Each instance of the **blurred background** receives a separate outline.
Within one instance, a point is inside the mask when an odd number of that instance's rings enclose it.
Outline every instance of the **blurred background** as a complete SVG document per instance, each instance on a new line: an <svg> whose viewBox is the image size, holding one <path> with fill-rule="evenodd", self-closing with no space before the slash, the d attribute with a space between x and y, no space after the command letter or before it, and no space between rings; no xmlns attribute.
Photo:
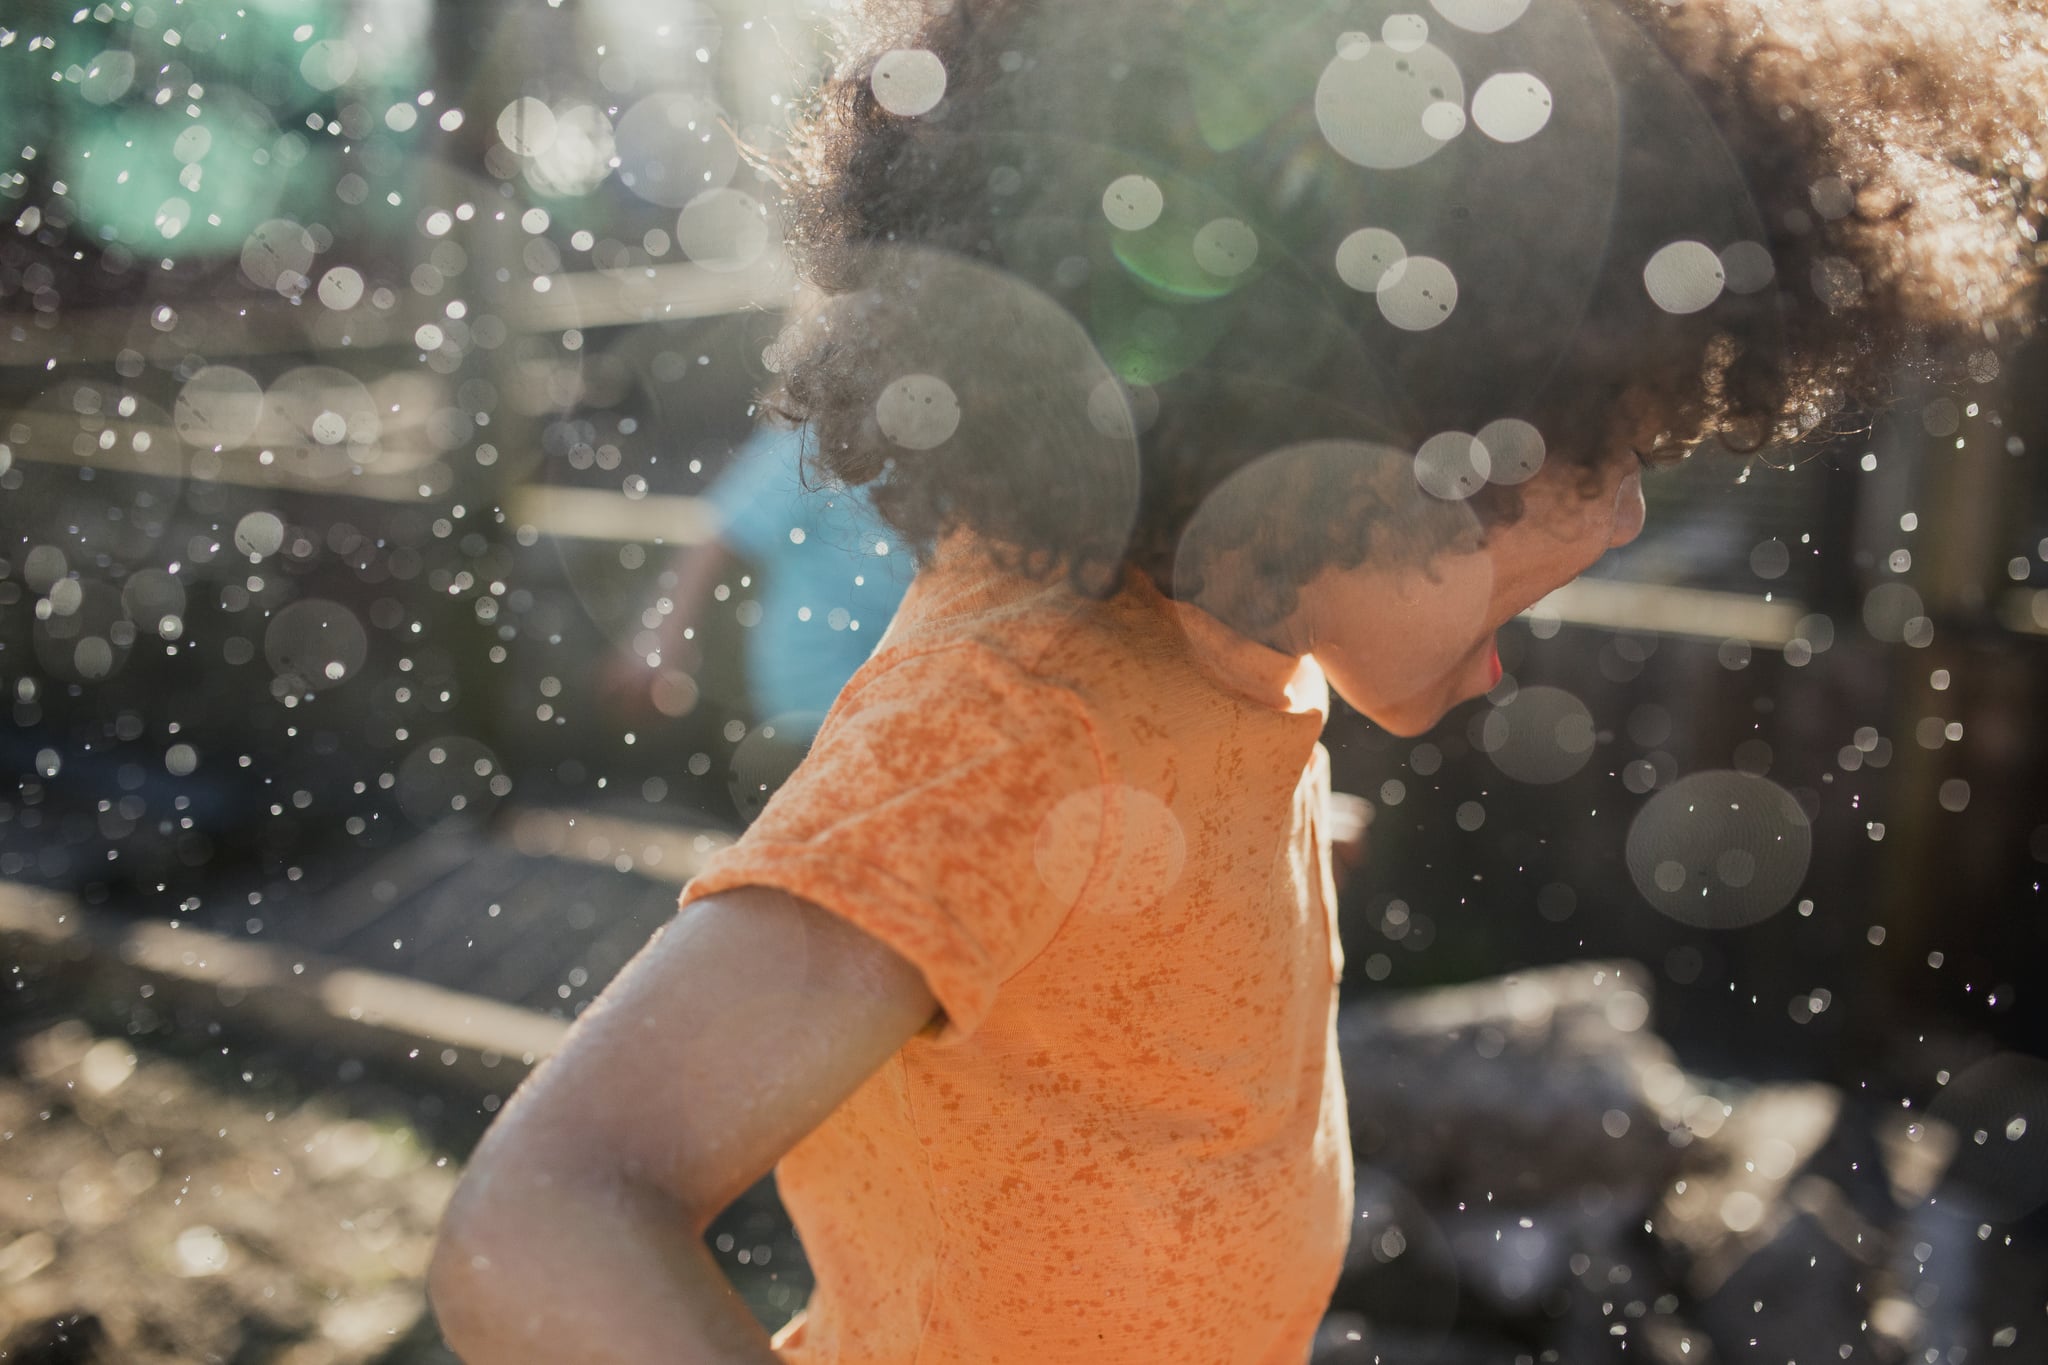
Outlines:
<svg viewBox="0 0 2048 1365"><path fill-rule="evenodd" d="M845 495L796 496L792 438L756 429L768 345L792 288L767 183L740 147L770 149L822 63L824 9L799 0L126 0L84 8L15 0L0 15L0 756L0 1035L0 1340L8 1360L447 1361L419 1287L435 1220L469 1147L519 1079L672 910L679 886L758 809L829 699L774 686L792 656L828 680L878 636L909 567ZM1649 531L1503 633L1504 682L1417 743L1340 712L1325 735L1364 850L1342 889L1344 1030L1362 1213L1318 1361L2048 1360L2048 901L2048 477L2048 349L2035 345L1973 360L1970 385L1907 392L1876 424L1749 461L1711 451L1649 479ZM765 1324L779 1325L809 1292L802 1252L766 1180L711 1228L713 1247ZM773 640L796 553L839 556L807 632Z"/></svg>

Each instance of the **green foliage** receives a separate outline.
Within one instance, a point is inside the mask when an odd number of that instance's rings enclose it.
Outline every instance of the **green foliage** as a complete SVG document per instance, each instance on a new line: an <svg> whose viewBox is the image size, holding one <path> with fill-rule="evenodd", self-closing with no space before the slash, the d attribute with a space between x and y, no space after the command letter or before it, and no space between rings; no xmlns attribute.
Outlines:
<svg viewBox="0 0 2048 1365"><path fill-rule="evenodd" d="M100 243L117 243L146 254L229 255L265 220L279 215L315 222L332 207L330 158L316 148L349 104L380 112L393 91L427 61L417 44L404 44L399 31L424 22L424 4L385 6L384 27L354 22L345 0L136 0L87 8L26 0L0 17L0 196L28 198L32 183L70 197L78 229ZM410 142L412 130L390 130L372 123L374 136Z"/></svg>

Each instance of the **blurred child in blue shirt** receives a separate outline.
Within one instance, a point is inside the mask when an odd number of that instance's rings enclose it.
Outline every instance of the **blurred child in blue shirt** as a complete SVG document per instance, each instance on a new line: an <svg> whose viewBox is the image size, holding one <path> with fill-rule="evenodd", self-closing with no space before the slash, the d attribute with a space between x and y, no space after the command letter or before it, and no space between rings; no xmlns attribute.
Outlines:
<svg viewBox="0 0 2048 1365"><path fill-rule="evenodd" d="M863 491L803 486L806 431L763 424L741 445L705 495L717 527L712 537L679 550L671 563L673 608L656 629L662 668L629 651L614 661L605 689L637 713L649 708L677 718L694 706L695 686L677 687L677 676L699 659L707 609L714 601L730 601L739 626L748 731L731 756L729 783L740 816L748 821L801 758L817 725L851 675L865 662L901 602L913 569L912 557L889 544L889 534Z"/></svg>
<svg viewBox="0 0 2048 1365"><path fill-rule="evenodd" d="M910 555L893 550L886 530L861 490L804 488L800 480L806 433L763 425L755 431L707 493L720 525L714 546L747 561L754 580L751 593L760 615L742 638L750 702L758 719L793 712L824 713L852 673L865 662L903 597L912 570ZM678 615L687 609L678 598Z"/></svg>

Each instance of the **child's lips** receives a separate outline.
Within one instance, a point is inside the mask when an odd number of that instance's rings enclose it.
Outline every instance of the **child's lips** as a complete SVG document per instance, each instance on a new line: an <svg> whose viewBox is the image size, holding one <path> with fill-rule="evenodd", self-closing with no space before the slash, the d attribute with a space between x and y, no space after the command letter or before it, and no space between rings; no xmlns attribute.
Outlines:
<svg viewBox="0 0 2048 1365"><path fill-rule="evenodd" d="M1463 697L1473 700L1490 693L1499 683L1505 674L1496 643L1490 639L1470 655L1472 662L1465 664L1459 676L1465 679Z"/></svg>

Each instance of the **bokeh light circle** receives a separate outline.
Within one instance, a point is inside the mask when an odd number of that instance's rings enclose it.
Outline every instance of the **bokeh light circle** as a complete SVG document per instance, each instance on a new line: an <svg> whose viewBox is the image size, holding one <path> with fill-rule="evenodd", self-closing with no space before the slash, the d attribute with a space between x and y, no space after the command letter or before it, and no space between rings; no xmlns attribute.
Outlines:
<svg viewBox="0 0 2048 1365"><path fill-rule="evenodd" d="M1155 181L1145 176L1133 173L1119 177L1106 188L1102 203L1105 216L1112 226L1125 231L1139 231L1154 225L1164 211L1163 191Z"/></svg>
<svg viewBox="0 0 2048 1365"><path fill-rule="evenodd" d="M612 122L606 114L589 103L569 103L554 112L554 134L545 147L534 153L524 171L526 181L538 194L570 199L590 192L608 177L616 159L617 146Z"/></svg>
<svg viewBox="0 0 2048 1365"><path fill-rule="evenodd" d="M314 237L306 227L290 219L271 219L257 225L245 240L239 257L243 272L253 284L287 293L295 286L302 288L308 280L317 251Z"/></svg>
<svg viewBox="0 0 2048 1365"><path fill-rule="evenodd" d="M120 49L108 49L95 56L86 66L84 79L80 83L80 93L88 102L102 106L112 104L128 91L134 81L137 65L133 53Z"/></svg>
<svg viewBox="0 0 2048 1365"><path fill-rule="evenodd" d="M262 509L245 514L237 523L233 536L235 546L242 553L257 559L275 554L282 545L285 530L282 520L274 513Z"/></svg>
<svg viewBox="0 0 2048 1365"><path fill-rule="evenodd" d="M1103 436L1119 440L1134 440L1142 428L1129 389L1120 380L1111 377L1100 380L1089 392L1087 410L1090 425Z"/></svg>
<svg viewBox="0 0 2048 1365"><path fill-rule="evenodd" d="M1468 123L1468 117L1462 106L1446 101L1440 101L1427 106L1422 115L1422 126L1427 134L1441 142L1447 142L1462 134Z"/></svg>
<svg viewBox="0 0 2048 1365"><path fill-rule="evenodd" d="M1410 256L1389 272L1375 294L1383 316L1398 329L1417 332L1431 330L1446 321L1455 310L1459 296L1458 282L1450 267L1442 261L1426 256Z"/></svg>
<svg viewBox="0 0 2048 1365"><path fill-rule="evenodd" d="M1522 419L1503 418L1488 424L1479 431L1476 438L1488 455L1488 479L1495 484L1512 486L1526 482L1540 471L1547 456L1547 444L1538 428Z"/></svg>
<svg viewBox="0 0 2048 1365"><path fill-rule="evenodd" d="M1096 904L1119 913L1137 913L1153 908L1177 883L1186 864L1187 840L1181 821L1163 800L1144 789L1125 784L1111 784L1074 791L1056 803L1041 822L1034 844L1034 862L1040 877L1059 904L1072 906L1086 889Z"/></svg>
<svg viewBox="0 0 2048 1365"><path fill-rule="evenodd" d="M360 671L368 656L368 638L363 626L349 608L335 601L311 598L289 604L274 614L264 633L264 654L275 673L307 691L320 691L340 685Z"/></svg>
<svg viewBox="0 0 2048 1365"><path fill-rule="evenodd" d="M1403 169L1431 158L1446 144L1423 124L1426 112L1439 103L1465 104L1465 88L1457 64L1439 48L1424 42L1410 51L1399 50L1391 43L1349 46L1327 65L1317 85L1314 104L1316 119L1326 141L1341 156L1355 164L1380 170Z"/></svg>
<svg viewBox="0 0 2048 1365"><path fill-rule="evenodd" d="M1626 847L1627 867L1640 893L1658 910L1686 924L1707 928L1737 928L1765 920L1790 904L1809 868L1812 846L1811 825L1794 796L1768 779L1729 770L1711 770L1684 777L1649 798L1631 824Z"/></svg>
<svg viewBox="0 0 2048 1365"><path fill-rule="evenodd" d="M553 111L543 100L530 96L522 96L511 101L501 110L495 125L500 141L516 155L527 157L537 155L553 143L556 130L556 119Z"/></svg>
<svg viewBox="0 0 2048 1365"><path fill-rule="evenodd" d="M933 449L950 439L960 424L961 412L955 392L944 380L929 374L915 374L901 377L886 387L876 402L876 423L891 441L907 450L922 451Z"/></svg>
<svg viewBox="0 0 2048 1365"><path fill-rule="evenodd" d="M1493 709L1481 722L1481 746L1501 772L1513 779L1533 786L1559 783L1579 773L1591 759L1596 743L1596 729L1591 712L1575 694L1548 685L1520 688L1511 700Z"/></svg>
<svg viewBox="0 0 2048 1365"><path fill-rule="evenodd" d="M1489 452L1471 435L1463 432L1444 432L1432 437L1418 449L1414 463L1417 482L1433 497L1449 501L1466 499L1486 484L1490 470Z"/></svg>
<svg viewBox="0 0 2048 1365"><path fill-rule="evenodd" d="M276 434L264 437L284 470L316 479L335 479L356 466L367 466L377 459L383 426L382 413L362 382L349 371L329 366L304 366L285 372L270 387L265 402Z"/></svg>
<svg viewBox="0 0 2048 1365"><path fill-rule="evenodd" d="M301 58L300 73L307 84L320 91L332 91L348 83L358 68L360 56L353 44L348 39L326 39L311 44Z"/></svg>
<svg viewBox="0 0 2048 1365"><path fill-rule="evenodd" d="M1482 132L1496 141L1508 144L1520 143L1533 137L1547 126L1553 110L1553 98L1550 89L1539 77L1527 72L1503 72L1488 78L1473 95L1471 116Z"/></svg>
<svg viewBox="0 0 2048 1365"><path fill-rule="evenodd" d="M1505 28L1523 16L1530 7L1531 0L1431 0L1432 7L1454 26L1473 33L1490 34Z"/></svg>
<svg viewBox="0 0 2048 1365"><path fill-rule="evenodd" d="M722 125L720 107L708 99L685 93L666 91L647 96L620 118L614 136L621 183L643 200L678 210L705 192L725 187L738 169L738 145Z"/></svg>
<svg viewBox="0 0 2048 1365"><path fill-rule="evenodd" d="M1669 313L1683 315L1702 311L1720 298L1726 284L1726 273L1719 255L1704 243L1688 240L1671 243L1654 254L1644 270L1645 287L1658 307Z"/></svg>
<svg viewBox="0 0 2048 1365"><path fill-rule="evenodd" d="M894 49L877 58L870 80L875 99L887 112L904 117L919 116L935 108L945 94L948 77L943 62L936 54L924 49Z"/></svg>
<svg viewBox="0 0 2048 1365"><path fill-rule="evenodd" d="M1389 231L1377 228L1364 228L1349 234L1338 247L1335 263L1339 277L1349 287L1360 292L1376 292L1408 256L1400 237Z"/></svg>
<svg viewBox="0 0 2048 1365"><path fill-rule="evenodd" d="M103 582L64 576L49 585L44 601L48 607L39 604L31 634L36 661L52 676L73 682L101 682L123 666L138 633L128 616L119 593Z"/></svg>
<svg viewBox="0 0 2048 1365"><path fill-rule="evenodd" d="M696 265L715 272L731 272L745 269L759 260L768 249L773 233L764 206L751 195L727 187L702 193L683 207L677 221L676 242Z"/></svg>
<svg viewBox="0 0 2048 1365"><path fill-rule="evenodd" d="M196 370L181 390L174 406L173 423L181 439L191 446L210 449L240 446L257 430L264 409L264 393L260 384L246 372L235 367L213 365Z"/></svg>
<svg viewBox="0 0 2048 1365"><path fill-rule="evenodd" d="M130 619L146 629L162 635L164 622L169 618L181 621L187 609L187 594L178 578L165 570L151 567L131 572L121 585L122 607Z"/></svg>
<svg viewBox="0 0 2048 1365"><path fill-rule="evenodd" d="M1719 254L1729 291L1738 294L1753 294L1767 287L1775 276L1775 263L1767 247L1756 241L1742 241L1733 244Z"/></svg>
<svg viewBox="0 0 2048 1365"><path fill-rule="evenodd" d="M1866 628L1872 637L1887 644L1905 642L1915 622L1925 619L1924 602L1917 590L1904 582L1880 583L1868 593L1863 603L1862 614Z"/></svg>
<svg viewBox="0 0 2048 1365"><path fill-rule="evenodd" d="M1383 23L1381 37L1388 46L1397 52L1410 53L1417 51L1428 41L1429 27L1425 17L1415 13L1397 13L1388 17Z"/></svg>
<svg viewBox="0 0 2048 1365"><path fill-rule="evenodd" d="M1232 278L1251 268L1258 255L1258 241L1255 231L1240 219L1226 217L1213 220L1198 230L1194 237L1192 250L1195 261L1204 271L1221 278Z"/></svg>
<svg viewBox="0 0 2048 1365"><path fill-rule="evenodd" d="M365 286L361 274L350 266L335 266L324 273L317 287L317 297L324 306L337 311L352 309L362 298Z"/></svg>

